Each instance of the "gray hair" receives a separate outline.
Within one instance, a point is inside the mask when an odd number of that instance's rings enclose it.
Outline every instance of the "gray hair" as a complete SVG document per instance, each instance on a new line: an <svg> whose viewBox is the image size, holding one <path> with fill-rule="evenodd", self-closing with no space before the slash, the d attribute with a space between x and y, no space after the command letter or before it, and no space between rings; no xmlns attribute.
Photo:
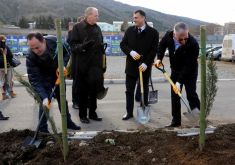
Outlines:
<svg viewBox="0 0 235 165"><path fill-rule="evenodd" d="M86 19L90 14L92 14L93 11L98 11L98 9L94 7L89 7L87 8L86 9L84 15Z"/></svg>
<svg viewBox="0 0 235 165"><path fill-rule="evenodd" d="M179 22L175 24L174 27L174 33L180 33L185 32L189 30L188 25L182 22Z"/></svg>

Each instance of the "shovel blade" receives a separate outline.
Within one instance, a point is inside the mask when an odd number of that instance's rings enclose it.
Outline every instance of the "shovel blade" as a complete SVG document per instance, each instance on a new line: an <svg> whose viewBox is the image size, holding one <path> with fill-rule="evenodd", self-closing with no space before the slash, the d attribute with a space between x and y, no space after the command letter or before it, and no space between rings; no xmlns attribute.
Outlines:
<svg viewBox="0 0 235 165"><path fill-rule="evenodd" d="M148 106L144 107L144 108L140 106L137 108L137 121L142 124L147 124L145 123L149 122L150 118L150 107Z"/></svg>
<svg viewBox="0 0 235 165"><path fill-rule="evenodd" d="M36 147L36 148L40 148L39 147L41 143L41 140L34 140L34 138L29 136L27 136L21 147L22 151L23 150L29 146L33 146L32 145Z"/></svg>
<svg viewBox="0 0 235 165"><path fill-rule="evenodd" d="M183 113L186 118L190 121L194 122L198 122L199 121L200 113L199 109L196 108L194 109L190 112L185 112Z"/></svg>
<svg viewBox="0 0 235 165"><path fill-rule="evenodd" d="M156 91L150 91L149 94L149 99L148 97L149 104L154 104L158 102L158 90L154 90Z"/></svg>

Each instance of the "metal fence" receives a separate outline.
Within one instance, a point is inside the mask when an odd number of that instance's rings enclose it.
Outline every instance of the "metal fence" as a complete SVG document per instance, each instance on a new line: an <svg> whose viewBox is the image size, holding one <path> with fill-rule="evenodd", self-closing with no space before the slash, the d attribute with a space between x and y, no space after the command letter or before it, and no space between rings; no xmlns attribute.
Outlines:
<svg viewBox="0 0 235 165"><path fill-rule="evenodd" d="M7 44L10 48L13 53L21 52L24 53L28 51L27 41L26 36L22 35L7 35ZM124 55L120 48L120 43L122 39L122 36L120 35L104 35L104 42L108 44L108 46L106 50L106 54L110 56L120 56Z"/></svg>

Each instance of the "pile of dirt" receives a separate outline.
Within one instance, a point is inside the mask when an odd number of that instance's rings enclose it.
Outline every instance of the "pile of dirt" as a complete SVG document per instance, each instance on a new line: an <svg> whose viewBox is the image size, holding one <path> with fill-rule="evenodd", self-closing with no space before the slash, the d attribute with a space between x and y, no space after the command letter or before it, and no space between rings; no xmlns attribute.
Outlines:
<svg viewBox="0 0 235 165"><path fill-rule="evenodd" d="M197 165L204 164L210 164L217 165L226 164L230 165L235 163L235 124L231 124L218 127L214 134L207 135L205 150L201 152L198 148L198 136L188 137L177 137L176 133L162 130L150 131L143 131L132 133L122 133L118 132L102 133L97 136L93 139L85 142L77 141L70 141L70 152L66 164L80 164L84 165L93 164L98 164L102 165L107 164L117 165L124 164L138 164L142 165L149 164L193 164ZM13 130L9 132L0 134L0 164L64 164L63 159L59 145L56 144L52 145L46 145L47 141L52 139L52 135L40 134L38 137L43 140L42 147L38 149L30 148L24 153L20 148L22 143L26 136L33 135L32 131L27 130L21 131Z"/></svg>

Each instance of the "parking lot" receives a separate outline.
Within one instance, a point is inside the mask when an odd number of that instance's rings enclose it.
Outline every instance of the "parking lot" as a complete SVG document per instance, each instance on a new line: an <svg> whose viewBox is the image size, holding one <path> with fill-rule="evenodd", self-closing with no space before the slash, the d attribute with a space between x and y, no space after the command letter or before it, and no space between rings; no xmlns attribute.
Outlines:
<svg viewBox="0 0 235 165"><path fill-rule="evenodd" d="M124 56L107 56L107 70L105 74L105 78L110 79L124 79L125 77L125 63L126 57ZM221 79L235 79L235 63L222 61L216 61L217 67L218 78ZM19 67L15 68L15 70L22 74L26 74L25 57L21 57L23 58L18 58L20 59L22 64ZM152 77L155 78L163 78L163 75L157 69L153 68L152 73ZM164 62L166 69L170 74L169 58L167 57L165 57L163 62ZM199 68L199 74L200 72L200 66ZM199 75L199 80L200 78L200 73Z"/></svg>

